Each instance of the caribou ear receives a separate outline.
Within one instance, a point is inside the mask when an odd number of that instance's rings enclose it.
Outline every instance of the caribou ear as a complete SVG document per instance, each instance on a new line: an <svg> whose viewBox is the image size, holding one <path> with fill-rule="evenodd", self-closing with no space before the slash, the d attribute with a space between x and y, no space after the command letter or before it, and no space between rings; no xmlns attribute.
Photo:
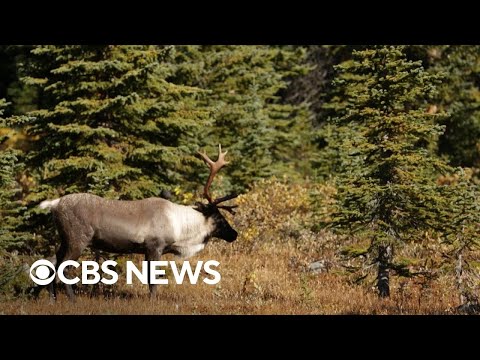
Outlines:
<svg viewBox="0 0 480 360"><path fill-rule="evenodd" d="M199 210L205 208L205 204L204 204L200 202L196 202L193 204L195 204L194 208Z"/></svg>

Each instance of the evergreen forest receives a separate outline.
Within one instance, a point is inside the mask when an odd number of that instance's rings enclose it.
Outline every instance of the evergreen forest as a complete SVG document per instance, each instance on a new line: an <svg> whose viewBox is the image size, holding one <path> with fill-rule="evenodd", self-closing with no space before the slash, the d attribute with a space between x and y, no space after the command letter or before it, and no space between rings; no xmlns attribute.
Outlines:
<svg viewBox="0 0 480 360"><path fill-rule="evenodd" d="M480 310L480 46L468 45L125 45L0 45L0 314L30 313L301 314L479 314ZM40 202L75 193L91 193L108 199L135 200L151 197L167 197L173 202L190 206L204 200L202 191L210 173L197 151L206 151L213 160L219 144L227 151L229 163L215 178L211 188L217 197L237 192L236 214L223 214L240 235L232 245L216 239L190 261L218 259L223 280L217 286L169 285L162 288L156 304L148 301L146 286L123 284L75 287L79 300L74 309L62 294L57 307L49 307L46 290L37 300L28 269L35 260L53 256L60 243L50 212L38 206ZM81 259L89 259L144 260L139 256L86 252Z"/></svg>

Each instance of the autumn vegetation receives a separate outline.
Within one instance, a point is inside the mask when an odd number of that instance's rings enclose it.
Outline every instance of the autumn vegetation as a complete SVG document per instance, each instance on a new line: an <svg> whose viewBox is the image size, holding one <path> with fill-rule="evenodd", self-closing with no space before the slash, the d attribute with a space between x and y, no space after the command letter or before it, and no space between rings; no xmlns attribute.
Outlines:
<svg viewBox="0 0 480 360"><path fill-rule="evenodd" d="M480 128L480 50L478 46L429 45L407 46L0 46L0 314L475 314L480 311L479 204ZM215 285L171 284L159 286L159 297L150 300L146 284L127 285L121 275L117 285L76 286L77 302L69 302L63 290L54 305L44 290L36 300L28 271L31 262L53 255L59 243L50 214L38 208L39 201L77 192L89 192L109 198L129 200L155 196L169 190L175 202L186 204L202 201L201 190L208 174L196 151L203 148L212 153L217 143L228 149L231 163L220 172L211 187L217 195L238 191L236 215L224 213L240 236L231 244L215 238L189 262L214 259L220 262L221 281ZM143 257L101 253L101 259L116 259L121 272L125 260L143 261ZM81 259L94 259L94 253L85 253ZM182 261L168 254L164 259Z"/></svg>

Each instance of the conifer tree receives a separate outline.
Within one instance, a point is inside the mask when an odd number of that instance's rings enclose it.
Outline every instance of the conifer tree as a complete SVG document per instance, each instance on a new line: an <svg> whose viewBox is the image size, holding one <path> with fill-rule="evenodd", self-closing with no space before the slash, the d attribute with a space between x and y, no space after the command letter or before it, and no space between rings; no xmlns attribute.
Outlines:
<svg viewBox="0 0 480 360"><path fill-rule="evenodd" d="M336 138L338 132L332 130L332 126L328 119L339 115L344 106L336 103L343 101L340 88L332 86L332 81L336 75L336 65L351 59L353 51L365 48L361 45L327 45L322 46L308 46L306 64L310 70L305 74L292 79L292 83L286 91L286 98L298 104L306 102L310 111L310 116L313 127L311 137L316 150L311 155L311 163L315 174L318 179L327 179L336 173L341 162L344 157L339 154L339 150L335 146L341 139Z"/></svg>
<svg viewBox="0 0 480 360"><path fill-rule="evenodd" d="M479 82L480 76L480 46L466 45L451 45L447 46L429 47L428 52L436 58L430 71L445 74L445 79L439 88L439 92L434 104L440 111L445 111L446 115L440 122L446 129L444 134L440 137L439 146L440 154L446 154L454 166L480 167L480 86Z"/></svg>
<svg viewBox="0 0 480 360"><path fill-rule="evenodd" d="M467 171L460 169L456 174L443 178L442 181L451 182L444 196L449 199L448 206L440 209L445 230L444 235L445 243L449 246L444 258L449 261L447 268L452 269L455 276L459 298L460 308L463 312L474 313L480 312L480 286L478 282L478 265L477 253L480 246L480 193L477 186L471 180L472 174L471 170Z"/></svg>
<svg viewBox="0 0 480 360"><path fill-rule="evenodd" d="M408 59L421 60L426 70L433 74L441 74L443 78L442 82L438 87L438 93L432 101L428 108L431 112L440 111L446 114L439 119L441 125L445 125L445 132L440 136L437 150L442 156L447 156L453 166L480 167L480 145L478 141L480 134L480 92L479 88L480 64L480 47L476 45L410 45L406 50Z"/></svg>
<svg viewBox="0 0 480 360"><path fill-rule="evenodd" d="M428 99L434 94L437 78L424 70L419 62L407 61L402 46L381 46L353 52L353 59L338 66L338 75L335 81L336 91L343 95L331 104L339 110L339 115L331 120L339 142L336 146L342 159L338 177L338 209L332 226L351 232L357 239L368 238L371 244L364 252L373 256L377 265L377 288L381 297L390 296L390 271L394 266L395 247L402 246L405 242L418 239L422 229L440 227L438 209L445 205L445 199L438 190L436 175L450 171L444 162L432 156L427 149L442 132L442 128L432 120L440 114L429 114L425 110Z"/></svg>
<svg viewBox="0 0 480 360"><path fill-rule="evenodd" d="M195 142L195 134L203 123L206 114L194 109L195 98L198 89L173 84L165 80L173 71L171 59L172 47L142 46L111 46L35 46L23 69L24 81L39 88L39 109L28 114L34 119L22 125L27 134L38 137L27 158L27 164L30 171L38 177L39 185L35 192L29 195L29 200L36 202L46 198L76 192L88 192L112 198L135 199L159 194L161 188L181 182L192 169L191 164L195 161L193 155L198 146Z"/></svg>
<svg viewBox="0 0 480 360"><path fill-rule="evenodd" d="M282 91L288 86L288 80L307 70L303 65L304 51L300 48L294 48L263 46L186 46L177 48L177 61L180 66L174 78L175 82L202 88L210 92L203 105L211 110L214 121L203 138L203 143L212 147L221 142L229 151L230 157L235 164L227 169L224 174L227 179L225 186L240 191L245 190L253 181L274 175L300 178L307 172L311 138L307 112L304 106L287 104L281 98Z"/></svg>
<svg viewBox="0 0 480 360"><path fill-rule="evenodd" d="M0 254L2 250L18 250L24 242L30 238L28 233L23 232L21 229L23 222L22 214L24 207L21 201L22 190L15 177L20 173L21 165L19 158L20 152L14 149L8 148L5 143L9 136L8 132L0 136L0 220L1 224L0 229ZM0 128L8 124L8 119L1 118L8 103L4 99L0 99Z"/></svg>
<svg viewBox="0 0 480 360"><path fill-rule="evenodd" d="M329 101L333 94L331 93L332 89L331 83L335 75L335 70L334 66L352 58L352 50L358 50L364 47L360 45L314 45L306 47L307 52L305 62L309 69L306 73L294 78L286 91L286 97L293 102L298 104L307 103L311 111L310 114L314 126L320 126L325 123L329 113L324 104Z"/></svg>

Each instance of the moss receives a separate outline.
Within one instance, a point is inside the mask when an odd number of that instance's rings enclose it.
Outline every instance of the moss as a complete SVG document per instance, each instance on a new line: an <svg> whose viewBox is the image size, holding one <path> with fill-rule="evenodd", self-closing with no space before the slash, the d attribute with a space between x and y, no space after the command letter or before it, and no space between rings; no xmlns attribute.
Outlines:
<svg viewBox="0 0 480 360"><path fill-rule="evenodd" d="M341 255L354 258L367 255L369 248L364 246L353 245L342 248L340 251Z"/></svg>

